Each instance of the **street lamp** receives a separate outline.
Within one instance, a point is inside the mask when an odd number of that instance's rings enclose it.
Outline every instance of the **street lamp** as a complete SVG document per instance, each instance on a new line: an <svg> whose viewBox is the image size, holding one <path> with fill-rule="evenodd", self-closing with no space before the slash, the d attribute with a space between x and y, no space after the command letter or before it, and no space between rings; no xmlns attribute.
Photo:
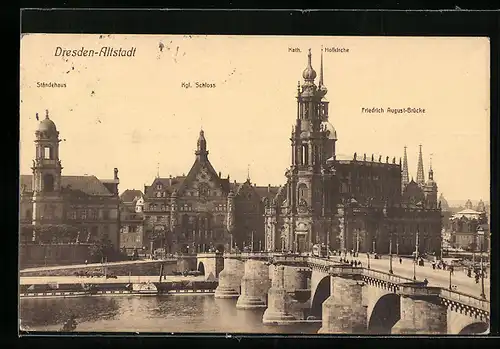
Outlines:
<svg viewBox="0 0 500 349"><path fill-rule="evenodd" d="M486 299L486 297L484 287L484 276L483 257L483 245L481 238L485 236L484 235L484 229L480 226L477 230L477 235L482 237L479 239L479 240L481 248L480 249L480 254L481 252L480 259L481 287L481 298Z"/></svg>
<svg viewBox="0 0 500 349"><path fill-rule="evenodd" d="M356 257L358 256L359 252L359 229L357 229L356 232Z"/></svg>
<svg viewBox="0 0 500 349"><path fill-rule="evenodd" d="M453 270L451 266L449 268L449 290L452 290L452 272Z"/></svg>
<svg viewBox="0 0 500 349"><path fill-rule="evenodd" d="M397 236L396 247L396 253L399 258L399 236Z"/></svg>
<svg viewBox="0 0 500 349"><path fill-rule="evenodd" d="M392 256L392 232L391 230L389 245L390 262L390 266L389 273L392 274L393 274L392 261L393 263Z"/></svg>

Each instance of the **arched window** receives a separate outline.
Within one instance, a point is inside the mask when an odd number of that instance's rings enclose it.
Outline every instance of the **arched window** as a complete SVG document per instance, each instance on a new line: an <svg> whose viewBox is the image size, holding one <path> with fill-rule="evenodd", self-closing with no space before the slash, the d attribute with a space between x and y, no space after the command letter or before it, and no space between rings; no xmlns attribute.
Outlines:
<svg viewBox="0 0 500 349"><path fill-rule="evenodd" d="M298 198L300 202L303 199L307 201L308 193L308 189L306 184L304 183L300 183L298 187Z"/></svg>
<svg viewBox="0 0 500 349"><path fill-rule="evenodd" d="M203 183L199 185L199 195L202 196L209 196L209 188L207 184Z"/></svg>
<svg viewBox="0 0 500 349"><path fill-rule="evenodd" d="M45 174L43 177L43 191L46 192L50 192L54 191L54 176L51 174Z"/></svg>
<svg viewBox="0 0 500 349"><path fill-rule="evenodd" d="M51 147L44 147L44 155L43 153L44 159L53 159L53 148Z"/></svg>
<svg viewBox="0 0 500 349"><path fill-rule="evenodd" d="M302 157L301 161L302 165L308 165L309 161L309 157L308 146L307 144L303 144L302 147Z"/></svg>

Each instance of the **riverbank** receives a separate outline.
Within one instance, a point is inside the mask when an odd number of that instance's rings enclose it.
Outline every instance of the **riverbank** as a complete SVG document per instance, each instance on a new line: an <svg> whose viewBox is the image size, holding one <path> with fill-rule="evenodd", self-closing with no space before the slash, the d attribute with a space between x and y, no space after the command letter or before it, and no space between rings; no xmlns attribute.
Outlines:
<svg viewBox="0 0 500 349"><path fill-rule="evenodd" d="M173 290L165 292L159 293L144 293L125 290L119 290L97 291L95 293L87 292L55 292L29 293L21 293L20 296L22 298L70 298L92 296L92 297L97 296L151 296L174 295L214 295L215 291L211 289L201 290Z"/></svg>
<svg viewBox="0 0 500 349"><path fill-rule="evenodd" d="M47 298L58 297L76 297L106 295L150 295L175 294L201 294L214 293L219 281L184 280L179 281L151 282L134 283L114 282L108 283L104 282L98 283L50 283L24 284L20 285L20 298L34 297L37 298L43 297Z"/></svg>

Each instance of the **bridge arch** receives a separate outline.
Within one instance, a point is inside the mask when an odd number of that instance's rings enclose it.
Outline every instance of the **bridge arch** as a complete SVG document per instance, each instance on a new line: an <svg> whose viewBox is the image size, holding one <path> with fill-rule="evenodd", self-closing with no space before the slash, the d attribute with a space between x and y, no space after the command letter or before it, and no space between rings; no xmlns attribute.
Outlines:
<svg viewBox="0 0 500 349"><path fill-rule="evenodd" d="M319 282L316 287L311 291L315 292L311 294L311 309L310 314L315 317L320 319L322 316L322 307L323 303L326 299L330 297L331 293L331 287L330 276L324 276Z"/></svg>
<svg viewBox="0 0 500 349"><path fill-rule="evenodd" d="M200 261L198 264L197 270L203 274L201 275L205 275L205 267L204 263Z"/></svg>
<svg viewBox="0 0 500 349"><path fill-rule="evenodd" d="M401 301L400 296L394 293L388 293L379 297L374 306L368 320L368 333L386 334L390 334L393 326L399 321L401 316L400 307Z"/></svg>
<svg viewBox="0 0 500 349"><path fill-rule="evenodd" d="M460 330L459 335L476 334L487 334L489 331L489 324L485 322L474 322L467 325L463 328Z"/></svg>

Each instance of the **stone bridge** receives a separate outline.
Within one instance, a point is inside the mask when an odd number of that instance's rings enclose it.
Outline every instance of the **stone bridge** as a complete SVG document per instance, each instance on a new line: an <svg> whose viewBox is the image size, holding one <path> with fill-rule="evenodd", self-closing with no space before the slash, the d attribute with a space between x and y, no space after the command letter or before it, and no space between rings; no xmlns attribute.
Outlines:
<svg viewBox="0 0 500 349"><path fill-rule="evenodd" d="M487 333L489 329L490 302L473 296L436 287L428 287L422 282L372 269L341 264L331 260L307 256L291 255L276 253L250 253L226 254L217 258L224 258L224 268L219 275L219 285L215 293L215 298L238 298L236 307L240 309L266 308L263 318L263 323L276 325L305 320L321 319L322 326L318 333L348 333L357 334L366 333L389 334L444 334ZM301 310L302 316L298 314L297 309Z"/></svg>

